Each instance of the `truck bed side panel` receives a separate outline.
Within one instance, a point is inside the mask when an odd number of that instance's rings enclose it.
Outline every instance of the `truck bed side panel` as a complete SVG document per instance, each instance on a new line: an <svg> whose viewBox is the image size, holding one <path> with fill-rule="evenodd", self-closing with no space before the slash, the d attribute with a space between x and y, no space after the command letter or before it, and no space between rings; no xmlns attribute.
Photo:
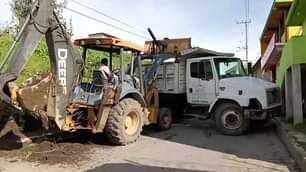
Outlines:
<svg viewBox="0 0 306 172"><path fill-rule="evenodd" d="M159 71L158 72L155 83L156 88L158 89L160 93L180 94L185 93L186 93L186 73L185 62L182 62L178 63L168 63L162 64Z"/></svg>

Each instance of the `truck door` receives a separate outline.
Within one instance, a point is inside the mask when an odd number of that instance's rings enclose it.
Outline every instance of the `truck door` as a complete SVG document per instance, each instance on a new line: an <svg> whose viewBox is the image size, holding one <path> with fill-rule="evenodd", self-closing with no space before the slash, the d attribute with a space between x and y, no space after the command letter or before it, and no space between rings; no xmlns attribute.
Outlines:
<svg viewBox="0 0 306 172"><path fill-rule="evenodd" d="M193 62L189 63L189 70L186 71L190 71L187 83L187 98L188 103L195 104L204 105L208 105L212 102L215 97L215 83L213 75L213 72L211 64L209 60L200 60L202 61Z"/></svg>
<svg viewBox="0 0 306 172"><path fill-rule="evenodd" d="M215 82L212 67L211 61L209 60L204 60L199 63L203 66L203 72L201 75L201 77L199 83L199 88L198 86L199 92L199 100L202 104L206 104L210 105L214 100L216 95L215 88Z"/></svg>

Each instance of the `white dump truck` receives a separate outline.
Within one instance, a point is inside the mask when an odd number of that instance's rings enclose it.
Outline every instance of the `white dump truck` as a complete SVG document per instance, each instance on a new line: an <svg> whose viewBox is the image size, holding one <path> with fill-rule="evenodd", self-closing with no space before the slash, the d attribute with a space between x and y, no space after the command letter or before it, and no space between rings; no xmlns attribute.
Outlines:
<svg viewBox="0 0 306 172"><path fill-rule="evenodd" d="M151 67L145 68L152 71L145 71L145 79L149 75L154 75L154 80L144 82L150 82L158 90L160 107L166 107L167 111L163 108L163 113L165 113L165 126L169 127L171 115L183 114L204 119L213 119L219 131L224 134L229 135L241 135L248 129L250 120L260 120L265 121L271 118L274 114L278 114L281 106L280 88L273 83L248 76L246 73L241 60L233 56L233 54L221 53L201 48L191 48L175 54L158 54L145 57L149 60L150 56L153 63L148 65Z"/></svg>

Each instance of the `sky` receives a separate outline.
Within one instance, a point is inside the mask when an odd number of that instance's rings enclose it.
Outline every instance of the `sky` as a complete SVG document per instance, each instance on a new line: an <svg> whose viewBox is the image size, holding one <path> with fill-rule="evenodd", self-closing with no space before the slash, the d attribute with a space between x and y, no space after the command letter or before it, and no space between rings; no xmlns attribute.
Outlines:
<svg viewBox="0 0 306 172"><path fill-rule="evenodd" d="M128 0L68 0L67 7L119 27L141 34L138 30L145 32L148 27L152 29L158 39L169 38L192 37L192 46L197 46L217 51L234 53L238 57L245 59L245 51L239 47L245 47L245 36L244 25L236 23L245 19L245 0ZM250 18L251 22L249 26L249 60L255 62L260 55L259 40L268 15L270 11L273 0L250 0ZM80 37L92 33L103 32L111 34L118 37L130 40L142 45L146 39L119 30L77 14L67 10L64 10L63 16L68 20L72 19L74 37ZM10 4L11 0L0 0L0 26L10 22L11 16ZM99 14L89 10L77 4L74 1L80 2L97 10L131 25L137 28L137 30L130 28Z"/></svg>

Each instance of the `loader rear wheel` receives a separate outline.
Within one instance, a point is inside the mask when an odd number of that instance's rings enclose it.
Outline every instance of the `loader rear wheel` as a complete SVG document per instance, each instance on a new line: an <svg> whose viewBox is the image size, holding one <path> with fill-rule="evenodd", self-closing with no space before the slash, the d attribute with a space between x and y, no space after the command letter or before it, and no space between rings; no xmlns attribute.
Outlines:
<svg viewBox="0 0 306 172"><path fill-rule="evenodd" d="M137 140L142 130L143 124L143 111L141 106L136 100L129 98L127 98L122 100L116 105L111 109L109 116L107 120L105 131L108 140L114 144L119 145L126 145L133 142Z"/></svg>

